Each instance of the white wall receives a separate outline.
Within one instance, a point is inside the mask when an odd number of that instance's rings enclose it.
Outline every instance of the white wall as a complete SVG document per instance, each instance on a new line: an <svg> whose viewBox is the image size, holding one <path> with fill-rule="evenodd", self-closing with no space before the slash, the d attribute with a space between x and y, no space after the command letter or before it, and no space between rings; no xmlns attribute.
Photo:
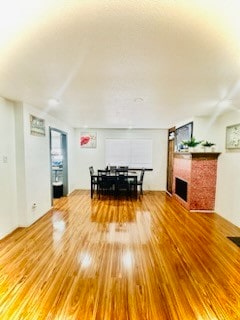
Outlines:
<svg viewBox="0 0 240 320"><path fill-rule="evenodd" d="M14 126L15 122L14 117L14 104L5 100L0 97L0 238L4 237L7 234L14 230L18 225L17 211L16 186L16 173L15 150L15 130Z"/></svg>
<svg viewBox="0 0 240 320"><path fill-rule="evenodd" d="M51 207L50 161L49 130L49 126L59 129L67 133L68 141L68 167L69 193L75 189L74 182L75 173L74 136L74 130L58 120L43 113L37 109L27 104L10 102L4 99L0 98L0 195L0 238L2 238L19 226L28 226L46 213ZM40 137L34 136L30 134L30 114L45 119L46 131L46 136ZM35 209L31 208L34 202L38 205Z"/></svg>
<svg viewBox="0 0 240 320"><path fill-rule="evenodd" d="M95 170L103 168L106 166L105 159L105 139L109 138L134 139L152 139L153 143L153 171L147 171L144 178L144 190L166 190L167 143L167 130L138 130L116 129L118 130L110 129L93 129L89 130L97 133L97 148L93 149L83 148L80 147L80 129L75 129L76 168L76 176L77 180L76 187L79 189L90 189L90 183L89 166L93 166Z"/></svg>
<svg viewBox="0 0 240 320"><path fill-rule="evenodd" d="M75 163L74 160L74 152L72 143L74 140L74 130L70 127L59 121L58 120L43 113L39 110L27 104L23 104L24 137L25 160L26 192L26 217L19 221L21 225L29 225L38 219L48 211L51 207L51 186L50 182L51 178L50 165L49 127L53 127L67 133L68 139L68 168L69 194L74 188L73 184L74 168ZM29 125L30 119L30 114L45 119L46 132L46 136L35 136L30 134L30 129ZM35 202L36 208L32 209Z"/></svg>
<svg viewBox="0 0 240 320"><path fill-rule="evenodd" d="M240 150L233 150L225 149L226 131L227 126L236 124L240 122L240 115L239 111L232 111L220 117L214 124L213 131L215 136L214 138L217 144L219 150L222 152L219 158L218 165L217 187L216 200L216 204L215 208L218 213L234 224L240 227Z"/></svg>
<svg viewBox="0 0 240 320"><path fill-rule="evenodd" d="M15 134L16 168L16 175L17 197L17 204L18 224L23 226L28 224L27 221L28 217L27 216L27 208L26 185L26 180L25 157L25 147L24 124L24 111L22 103L19 102L15 104Z"/></svg>
<svg viewBox="0 0 240 320"><path fill-rule="evenodd" d="M193 118L193 135L196 139L198 141L206 140L210 142L216 143L215 138L215 136L213 130L213 122L212 118L204 117L197 117Z"/></svg>

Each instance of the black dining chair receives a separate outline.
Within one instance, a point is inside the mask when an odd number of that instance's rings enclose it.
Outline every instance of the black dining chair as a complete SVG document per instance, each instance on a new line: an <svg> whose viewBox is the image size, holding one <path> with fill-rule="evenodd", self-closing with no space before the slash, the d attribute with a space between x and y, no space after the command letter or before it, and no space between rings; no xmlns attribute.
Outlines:
<svg viewBox="0 0 240 320"><path fill-rule="evenodd" d="M117 196L118 196L124 193L127 196L129 196L130 192L130 185L128 177L128 171L118 168L116 171L116 185L115 192Z"/></svg>
<svg viewBox="0 0 240 320"><path fill-rule="evenodd" d="M93 174L94 176L94 170L93 166L90 166L89 169L91 177Z"/></svg>
<svg viewBox="0 0 240 320"><path fill-rule="evenodd" d="M111 166L109 167L110 173L115 173L117 168L117 166Z"/></svg>
<svg viewBox="0 0 240 320"><path fill-rule="evenodd" d="M93 197L94 191L97 191L98 189L98 179L95 175L94 177L94 170L93 166L90 166L89 169L91 181L91 198Z"/></svg>
<svg viewBox="0 0 240 320"><path fill-rule="evenodd" d="M124 176L128 175L128 167L122 166L123 167L118 167L115 171L117 176L118 175L126 175Z"/></svg>
<svg viewBox="0 0 240 320"><path fill-rule="evenodd" d="M129 192L132 198L133 195L136 199L138 195L137 182L137 175L135 176L130 176L132 175L128 176L129 186Z"/></svg>
<svg viewBox="0 0 240 320"><path fill-rule="evenodd" d="M117 169L120 171L128 171L129 167L128 169L128 166L119 166Z"/></svg>
<svg viewBox="0 0 240 320"><path fill-rule="evenodd" d="M98 184L99 198L101 194L106 194L111 192L114 186L113 187L113 182L110 175L110 171L108 170L98 170Z"/></svg>
<svg viewBox="0 0 240 320"><path fill-rule="evenodd" d="M139 180L137 180L137 188L138 186L140 190L139 190L141 195L143 195L143 181L145 172L145 168L142 168L141 171Z"/></svg>
<svg viewBox="0 0 240 320"><path fill-rule="evenodd" d="M116 188L115 192L117 196L120 196L122 194L126 194L124 195L129 196L130 190L130 186L127 175L123 175L121 174L117 176L116 181Z"/></svg>

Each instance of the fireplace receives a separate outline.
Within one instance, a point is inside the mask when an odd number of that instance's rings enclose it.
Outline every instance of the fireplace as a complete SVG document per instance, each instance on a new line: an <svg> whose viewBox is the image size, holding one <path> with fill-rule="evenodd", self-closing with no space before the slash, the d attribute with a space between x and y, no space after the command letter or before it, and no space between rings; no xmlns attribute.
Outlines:
<svg viewBox="0 0 240 320"><path fill-rule="evenodd" d="M205 212L214 211L217 170L217 159L220 153L202 153L196 152L190 153L180 152L174 154L173 183L173 196L176 200L178 202L189 211L203 211Z"/></svg>
<svg viewBox="0 0 240 320"><path fill-rule="evenodd" d="M187 202L187 193L188 183L185 181L181 179L176 177L175 180L175 194L176 194L185 201Z"/></svg>

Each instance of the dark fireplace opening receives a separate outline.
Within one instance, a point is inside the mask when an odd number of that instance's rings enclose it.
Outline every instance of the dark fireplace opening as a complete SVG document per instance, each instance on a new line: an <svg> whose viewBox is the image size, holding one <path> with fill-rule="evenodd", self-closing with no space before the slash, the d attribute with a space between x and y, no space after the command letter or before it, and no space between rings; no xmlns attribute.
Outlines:
<svg viewBox="0 0 240 320"><path fill-rule="evenodd" d="M185 201L187 202L187 188L188 184L187 182L176 177L175 180L175 193Z"/></svg>

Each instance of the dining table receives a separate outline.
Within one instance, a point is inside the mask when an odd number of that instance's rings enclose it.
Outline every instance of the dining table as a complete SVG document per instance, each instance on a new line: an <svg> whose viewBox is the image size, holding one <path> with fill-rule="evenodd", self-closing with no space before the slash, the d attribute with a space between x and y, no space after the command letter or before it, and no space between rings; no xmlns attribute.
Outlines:
<svg viewBox="0 0 240 320"><path fill-rule="evenodd" d="M124 180L127 183L128 187L125 191L128 191L124 193L128 196L137 198L137 189L138 173L135 171L128 171L123 173L115 171L111 172L112 171L106 171L106 174L102 175L98 174L95 173L91 175L91 198L93 198L94 191L96 190L99 197L102 191L101 187L101 183L103 178L107 185L112 187L108 189L107 188L104 190L104 194L114 195L112 196L118 197L120 193L120 189ZM102 171L104 170L100 170L98 171Z"/></svg>

